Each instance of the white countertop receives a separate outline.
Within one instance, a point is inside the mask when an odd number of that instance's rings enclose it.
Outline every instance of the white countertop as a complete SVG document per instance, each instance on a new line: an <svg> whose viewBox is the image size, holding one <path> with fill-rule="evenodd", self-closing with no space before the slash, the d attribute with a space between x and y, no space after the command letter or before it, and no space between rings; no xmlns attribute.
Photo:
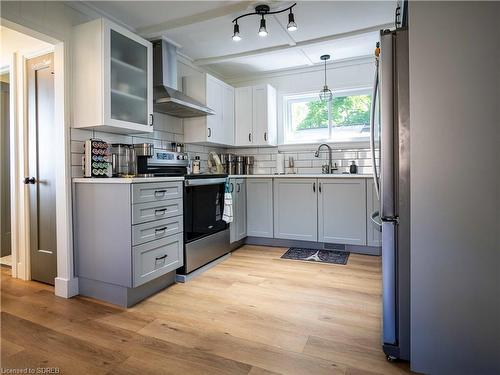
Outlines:
<svg viewBox="0 0 500 375"><path fill-rule="evenodd" d="M110 178L73 178L73 183L95 183L122 184L158 182L183 181L185 177L139 177L125 178L114 177ZM264 174L242 175L229 175L228 178L372 178L372 175L360 174L342 174L337 174Z"/></svg>
<svg viewBox="0 0 500 375"><path fill-rule="evenodd" d="M372 178L372 175L362 174L343 174L340 173L336 174L278 174L264 174L242 175L229 175L228 178Z"/></svg>
<svg viewBox="0 0 500 375"><path fill-rule="evenodd" d="M97 183L120 184L142 183L157 182L162 182L183 181L185 177L136 177L128 178L113 177L109 178L73 178L73 183Z"/></svg>

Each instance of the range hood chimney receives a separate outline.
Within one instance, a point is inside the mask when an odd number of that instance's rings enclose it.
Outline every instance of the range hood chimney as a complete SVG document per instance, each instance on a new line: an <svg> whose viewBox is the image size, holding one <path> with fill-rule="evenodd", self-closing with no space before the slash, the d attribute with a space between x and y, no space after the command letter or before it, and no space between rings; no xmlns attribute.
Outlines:
<svg viewBox="0 0 500 375"><path fill-rule="evenodd" d="M153 41L153 76L154 98L154 111L167 114L176 117L185 118L206 116L215 114L215 112L207 106L184 94L178 90L177 75L177 47L162 39Z"/></svg>

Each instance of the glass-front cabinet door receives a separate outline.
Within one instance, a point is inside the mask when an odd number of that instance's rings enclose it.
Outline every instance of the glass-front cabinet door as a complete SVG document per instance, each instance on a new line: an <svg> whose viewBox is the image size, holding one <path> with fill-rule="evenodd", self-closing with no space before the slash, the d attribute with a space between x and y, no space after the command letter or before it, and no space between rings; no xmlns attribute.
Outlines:
<svg viewBox="0 0 500 375"><path fill-rule="evenodd" d="M151 43L121 27L109 24L105 29L104 76L104 94L105 106L104 111L107 122L116 126L125 127L131 130L144 131L151 131L153 121L152 102L152 47Z"/></svg>

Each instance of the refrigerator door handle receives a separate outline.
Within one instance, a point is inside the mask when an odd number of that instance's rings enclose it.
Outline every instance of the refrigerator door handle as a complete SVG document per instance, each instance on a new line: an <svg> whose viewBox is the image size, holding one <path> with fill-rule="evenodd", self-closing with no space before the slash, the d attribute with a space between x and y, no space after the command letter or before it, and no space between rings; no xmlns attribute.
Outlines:
<svg viewBox="0 0 500 375"><path fill-rule="evenodd" d="M379 80L379 59L376 55L375 64L375 75L373 87L372 96L370 116L370 145L371 157L373 172L373 177L377 198L380 199L380 187L375 154L375 117L377 96L378 92Z"/></svg>

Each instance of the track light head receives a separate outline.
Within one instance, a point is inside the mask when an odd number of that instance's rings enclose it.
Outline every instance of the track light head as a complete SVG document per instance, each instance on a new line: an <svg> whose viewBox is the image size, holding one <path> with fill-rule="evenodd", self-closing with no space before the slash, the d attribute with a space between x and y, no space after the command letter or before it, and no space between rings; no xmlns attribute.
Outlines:
<svg viewBox="0 0 500 375"><path fill-rule="evenodd" d="M264 17L264 15L262 15L262 19L260 21L260 26L259 30L258 35L262 37L266 37L268 34L268 32L266 28L266 21Z"/></svg>
<svg viewBox="0 0 500 375"><path fill-rule="evenodd" d="M239 26L237 22L234 24L233 31L233 35L232 37L233 41L240 41L242 39L240 35L239 28Z"/></svg>
<svg viewBox="0 0 500 375"><path fill-rule="evenodd" d="M298 27L297 26L294 19L294 15L293 13L291 8L288 17L288 21L287 30L290 31L296 31Z"/></svg>

